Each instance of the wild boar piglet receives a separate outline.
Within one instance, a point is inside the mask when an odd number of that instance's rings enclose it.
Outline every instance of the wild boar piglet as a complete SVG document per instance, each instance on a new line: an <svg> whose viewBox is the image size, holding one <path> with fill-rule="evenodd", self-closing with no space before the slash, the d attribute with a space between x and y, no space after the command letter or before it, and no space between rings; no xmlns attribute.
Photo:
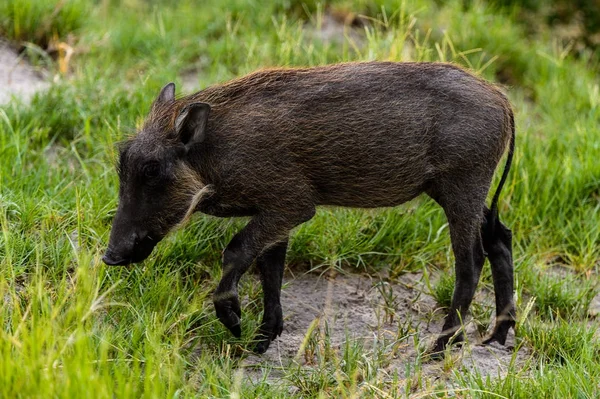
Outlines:
<svg viewBox="0 0 600 399"><path fill-rule="evenodd" d="M510 168L514 149L514 117L508 100L495 86L450 63L421 63L365 62L302 68L264 70L176 99L174 83L167 84L157 97L140 132L121 146L118 168L120 181L119 202L104 260L108 265L123 265L144 260L167 232L197 211L221 217L250 216L249 222L229 243L223 253L223 275L213 296L217 317L236 337L241 335L241 312L237 289L240 278L255 261L260 274L264 297L264 313L255 348L260 354L268 349L270 342L282 333L283 319L280 296L289 231L314 216L316 207L322 205L363 208L393 207L426 193L442 207L447 217L455 260L456 280L452 303L433 351L441 351L449 341L461 340L460 321L470 306L486 256L490 261L495 291L497 322L488 340L504 343L509 329L515 323L511 231L499 221L497 202ZM484 205L495 170L507 147L509 156L489 209Z"/></svg>

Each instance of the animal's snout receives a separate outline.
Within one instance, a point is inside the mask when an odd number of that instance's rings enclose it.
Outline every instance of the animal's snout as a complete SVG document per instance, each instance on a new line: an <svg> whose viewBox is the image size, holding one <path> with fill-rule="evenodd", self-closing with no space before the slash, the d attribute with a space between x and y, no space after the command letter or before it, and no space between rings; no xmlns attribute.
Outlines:
<svg viewBox="0 0 600 399"><path fill-rule="evenodd" d="M104 255L103 254L102 261L106 264L112 266L122 265L126 265L130 263L128 259L115 257L117 256L109 250L108 249Z"/></svg>
<svg viewBox="0 0 600 399"><path fill-rule="evenodd" d="M141 262L149 256L158 240L154 239L146 232L139 232L135 231L128 234L115 234L111 235L109 246L102 259L105 264L113 266L120 265L127 265L133 263Z"/></svg>

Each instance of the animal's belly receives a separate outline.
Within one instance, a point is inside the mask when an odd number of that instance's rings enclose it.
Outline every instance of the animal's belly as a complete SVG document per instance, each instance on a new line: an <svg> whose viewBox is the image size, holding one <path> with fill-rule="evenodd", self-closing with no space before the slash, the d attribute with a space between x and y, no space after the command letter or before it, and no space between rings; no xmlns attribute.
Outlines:
<svg viewBox="0 0 600 399"><path fill-rule="evenodd" d="M319 201L318 205L325 205L349 207L364 208L391 207L396 206L414 199L424 191L422 186L408 186L391 187L349 188L351 187L329 187L325 190L320 190L318 194Z"/></svg>
<svg viewBox="0 0 600 399"><path fill-rule="evenodd" d="M395 206L411 200L423 192L433 175L433 170L424 163L414 162L409 168L405 165L395 165L391 167L366 167L336 168L326 169L314 174L311 179L319 200L319 204L367 208Z"/></svg>

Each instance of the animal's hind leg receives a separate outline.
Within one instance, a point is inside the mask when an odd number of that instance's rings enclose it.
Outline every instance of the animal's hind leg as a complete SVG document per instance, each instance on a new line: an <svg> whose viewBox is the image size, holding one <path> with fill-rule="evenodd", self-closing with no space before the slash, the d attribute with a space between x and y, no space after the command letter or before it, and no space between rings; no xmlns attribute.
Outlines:
<svg viewBox="0 0 600 399"><path fill-rule="evenodd" d="M510 230L500 222L496 215L492 215L489 209L485 208L485 219L482 229L483 246L490 262L494 286L496 303L496 323L492 334L483 342L486 344L496 341L504 346L509 329L515 326L516 314L513 297L514 281L514 277L512 251L512 234Z"/></svg>
<svg viewBox="0 0 600 399"><path fill-rule="evenodd" d="M435 344L433 352L441 352L450 341L456 342L462 340L462 333L457 333L460 327L461 321L465 316L473 298L485 259L480 230L484 200L483 196L471 196L466 199L464 186L462 190L457 189L454 195L438 196L433 197L444 209L448 220L453 250L455 257L455 284L451 306L444 323L443 329ZM458 191L462 191L462 195L455 195Z"/></svg>

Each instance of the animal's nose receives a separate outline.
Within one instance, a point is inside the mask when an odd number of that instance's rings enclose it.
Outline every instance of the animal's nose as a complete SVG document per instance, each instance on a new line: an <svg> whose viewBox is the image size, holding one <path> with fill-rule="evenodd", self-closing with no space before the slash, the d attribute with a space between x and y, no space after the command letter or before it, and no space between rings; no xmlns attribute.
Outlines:
<svg viewBox="0 0 600 399"><path fill-rule="evenodd" d="M131 262L127 259L123 258L117 258L109 251L107 251L102 258L102 261L106 264L112 266L129 264Z"/></svg>
<svg viewBox="0 0 600 399"><path fill-rule="evenodd" d="M138 232L132 232L127 235L122 236L120 239L111 239L109 246L102 258L103 262L108 265L114 266L115 265L126 265L132 263L132 259L144 238L144 236Z"/></svg>

